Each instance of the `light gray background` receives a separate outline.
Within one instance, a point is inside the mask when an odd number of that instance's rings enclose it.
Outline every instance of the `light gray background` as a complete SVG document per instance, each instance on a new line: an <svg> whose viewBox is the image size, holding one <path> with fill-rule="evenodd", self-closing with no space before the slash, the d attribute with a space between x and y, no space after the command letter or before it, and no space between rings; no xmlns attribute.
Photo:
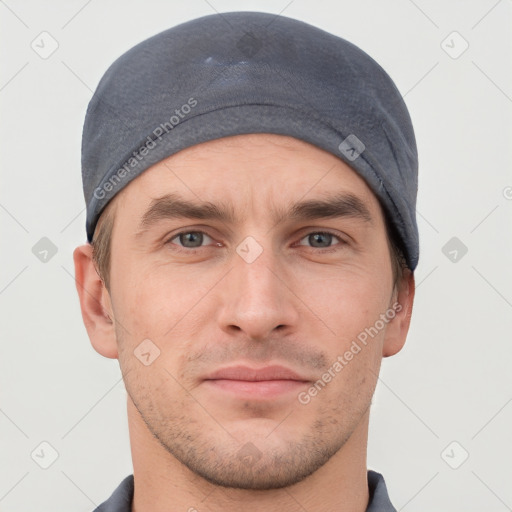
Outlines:
<svg viewBox="0 0 512 512"><path fill-rule="evenodd" d="M388 71L405 97L415 126L420 158L420 188L417 208L422 250L416 276L418 287L411 329L404 351L384 361L371 419L368 465L384 474L395 507L407 511L512 511L511 461L512 379L511 373L512 287L512 148L512 0L449 1L437 0L345 1L326 0L262 1L193 0L183 1L72 0L47 2L0 0L0 40L1 172L0 217L2 237L0 291L1 324L0 383L0 511L90 511L107 497L131 468L125 409L125 393L116 361L104 359L92 350L82 323L73 277L72 249L85 241L85 216L80 174L80 138L85 109L95 87L109 64L134 44L179 22L218 11L261 10L298 18L344 37L368 52ZM44 60L30 46L43 30L49 32L60 47ZM44 263L31 250L42 237L48 237L59 250ZM455 236L469 249L453 263L441 250ZM40 442L50 442L59 456L47 470L38 465L51 462L51 451ZM457 31L470 47L456 59L463 41L451 32ZM461 463L466 450L470 457L457 469L451 469Z"/></svg>

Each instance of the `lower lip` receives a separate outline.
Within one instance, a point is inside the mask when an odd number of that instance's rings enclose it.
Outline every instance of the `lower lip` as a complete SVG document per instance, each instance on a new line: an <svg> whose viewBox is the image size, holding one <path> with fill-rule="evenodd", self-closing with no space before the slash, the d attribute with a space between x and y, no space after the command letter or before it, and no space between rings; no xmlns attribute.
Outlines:
<svg viewBox="0 0 512 512"><path fill-rule="evenodd" d="M284 380L250 381L232 380L224 379L206 380L205 381L219 390L253 398L271 398L283 394L292 392L296 392L309 383L305 381Z"/></svg>

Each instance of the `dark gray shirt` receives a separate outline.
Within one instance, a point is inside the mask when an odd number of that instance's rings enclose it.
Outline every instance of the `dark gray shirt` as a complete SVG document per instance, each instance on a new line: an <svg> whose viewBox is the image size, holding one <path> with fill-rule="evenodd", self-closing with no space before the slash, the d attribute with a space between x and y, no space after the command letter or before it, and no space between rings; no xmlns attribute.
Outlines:
<svg viewBox="0 0 512 512"><path fill-rule="evenodd" d="M396 510L390 501L383 476L375 471L368 470L369 502L366 512L396 512ZM108 500L98 507L94 512L131 512L131 508L134 490L134 480L132 474L123 480Z"/></svg>

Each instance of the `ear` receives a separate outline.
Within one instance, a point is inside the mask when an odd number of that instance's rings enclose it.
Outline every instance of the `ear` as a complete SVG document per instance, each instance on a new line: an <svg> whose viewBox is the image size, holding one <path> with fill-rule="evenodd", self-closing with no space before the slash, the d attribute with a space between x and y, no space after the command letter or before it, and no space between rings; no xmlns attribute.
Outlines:
<svg viewBox="0 0 512 512"><path fill-rule="evenodd" d="M395 316L389 322L386 329L385 339L383 345L383 357L388 357L396 354L402 349L405 343L410 324L415 292L415 282L413 272L405 268L403 276L393 296L390 306L395 312Z"/></svg>
<svg viewBox="0 0 512 512"><path fill-rule="evenodd" d="M113 312L109 294L95 267L92 256L92 247L89 243L76 248L73 255L75 268L75 281L80 303L83 320L93 348L102 355L108 358L117 358L118 354L113 317Z"/></svg>

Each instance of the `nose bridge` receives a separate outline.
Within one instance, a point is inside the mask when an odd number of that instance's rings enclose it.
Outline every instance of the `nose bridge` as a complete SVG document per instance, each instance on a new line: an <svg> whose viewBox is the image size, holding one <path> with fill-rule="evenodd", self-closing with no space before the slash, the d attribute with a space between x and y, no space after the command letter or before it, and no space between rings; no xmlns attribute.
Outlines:
<svg viewBox="0 0 512 512"><path fill-rule="evenodd" d="M282 294L283 283L277 276L279 272L279 265L276 261L276 257L268 247L258 255L254 256L250 254L256 250L251 248L248 254L255 258L247 260L241 256L235 264L235 274L237 278L242 286L242 296L249 300L258 302L262 301L270 305L271 303L276 301Z"/></svg>
<svg viewBox="0 0 512 512"><path fill-rule="evenodd" d="M267 337L278 326L292 326L297 322L298 316L296 305L293 300L293 295L285 284L286 280L286 275L279 275L282 267L271 247L264 247L252 237L248 237L239 244L233 257L233 267L226 284L220 320L223 329L236 327L244 331L246 335L254 339Z"/></svg>

